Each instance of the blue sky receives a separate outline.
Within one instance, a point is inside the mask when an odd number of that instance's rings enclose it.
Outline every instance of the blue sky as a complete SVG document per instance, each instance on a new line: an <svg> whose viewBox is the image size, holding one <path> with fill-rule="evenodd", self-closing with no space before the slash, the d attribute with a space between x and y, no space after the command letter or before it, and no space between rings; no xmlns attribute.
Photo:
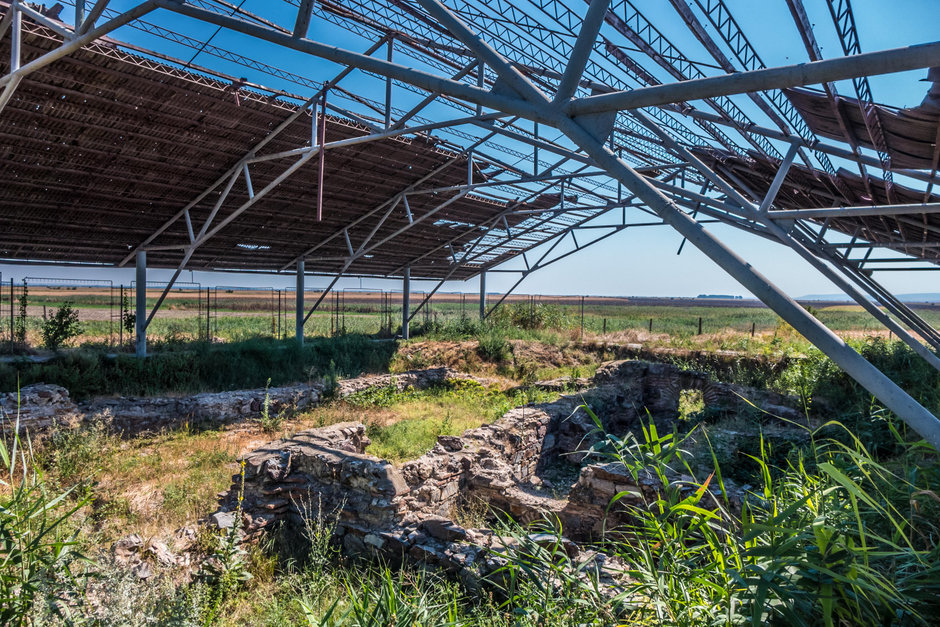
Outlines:
<svg viewBox="0 0 940 627"><path fill-rule="evenodd" d="M517 290L522 293L693 296L702 292L744 294L743 289L693 246L685 246L680 257L676 253L681 237L667 227L630 229L528 277ZM853 1L863 51L873 51L935 40L940 17L940 0ZM768 67L808 60L784 0L728 0L734 15ZM726 227L714 227L714 233L792 296L838 291L812 269L783 247ZM870 79L875 101L901 107L918 105L926 90L925 70ZM693 60L711 59L686 30L674 10L665 2L636 2L656 25ZM3 279L44 276L102 278L130 284L133 270L0 265ZM252 276L185 272L181 280L192 279L205 285L293 286L293 276ZM876 273L876 277L896 293L940 291L940 282L932 272L894 273ZM842 56L824 1L804 0L812 22L818 25L816 31L825 57ZM330 78L340 68L327 62L299 55L277 56L278 64L318 81ZM263 59L276 53L271 47L222 30L212 41L216 45ZM309 36L354 50L363 50L368 44L364 39L315 23ZM118 32L116 38L145 46L160 46L160 51L188 60L192 50L172 46L128 28ZM216 29L169 15L160 22L204 38ZM291 11L289 5L247 0L245 8L273 16ZM199 55L195 62L245 77L247 71L239 66L227 66L211 56ZM400 288L398 282L345 279L339 287ZM516 280L516 275L490 273L488 291L503 291ZM344 84L353 89L375 89L375 81L369 78L353 76ZM250 79L306 95L298 85L278 85L270 76ZM446 286L443 291L477 291L476 280ZM762 125L768 123L745 98L736 101ZM167 279L169 271L151 270L150 280ZM328 278L307 279L310 286L323 285ZM572 2L571 8L582 15L586 4ZM852 94L851 85L840 85L841 94ZM658 71L664 81L673 79ZM62 15L72 15L69 7Z"/></svg>

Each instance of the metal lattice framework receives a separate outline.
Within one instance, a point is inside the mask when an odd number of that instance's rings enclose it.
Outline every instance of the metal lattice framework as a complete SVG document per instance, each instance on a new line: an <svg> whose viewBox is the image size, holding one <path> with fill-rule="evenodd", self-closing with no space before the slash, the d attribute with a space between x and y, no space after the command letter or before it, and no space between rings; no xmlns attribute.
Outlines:
<svg viewBox="0 0 940 627"><path fill-rule="evenodd" d="M727 0L672 0L647 10L628 0L299 0L227 2L223 0L71 0L67 9L6 0L0 2L0 178L0 258L138 267L138 284L146 284L146 265L182 269L297 272L297 336L302 340L304 322L342 275L394 277L409 279L466 279L491 272L517 272L520 278L631 228L669 225L740 282L936 446L940 447L940 422L717 238L707 225L722 223L788 247L855 300L938 370L940 334L873 278L874 271L936 269L940 260L940 199L932 193L940 160L940 105L929 96L919 108L900 110L875 103L868 77L940 66L940 41L864 54L850 1L814 0L833 18L825 37L837 39L845 56L825 60L803 0L783 0L810 62L769 68ZM307 272L333 277L320 300L305 309L302 287ZM138 293L138 349L143 355L150 315ZM850 80L855 97L839 95L837 82ZM403 326L418 312L406 302Z"/></svg>

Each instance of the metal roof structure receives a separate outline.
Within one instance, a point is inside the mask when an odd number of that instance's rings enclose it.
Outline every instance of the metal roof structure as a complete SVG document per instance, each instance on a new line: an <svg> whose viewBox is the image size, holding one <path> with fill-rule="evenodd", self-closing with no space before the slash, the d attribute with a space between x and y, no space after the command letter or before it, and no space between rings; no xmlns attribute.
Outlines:
<svg viewBox="0 0 940 627"><path fill-rule="evenodd" d="M759 46L732 11L733 0L673 0L642 9L629 0L271 0L73 0L50 7L15 0L0 2L0 222L0 257L47 261L171 267L268 271L314 272L339 277L345 275L465 279L519 258L519 278L630 228L669 225L762 300L934 444L940 446L940 422L717 238L707 225L720 222L788 247L939 369L940 334L874 279L873 272L938 269L940 123L940 41L864 53L850 0L812 0L783 0L800 63L767 68ZM927 93L921 106L902 110L875 103L869 77L929 68ZM838 42L842 55L823 59L821 42ZM305 318L298 302L298 336Z"/></svg>

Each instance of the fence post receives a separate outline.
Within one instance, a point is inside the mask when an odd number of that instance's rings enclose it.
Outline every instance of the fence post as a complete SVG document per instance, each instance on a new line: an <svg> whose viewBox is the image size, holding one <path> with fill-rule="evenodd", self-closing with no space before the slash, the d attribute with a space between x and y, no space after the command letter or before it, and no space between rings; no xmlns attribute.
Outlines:
<svg viewBox="0 0 940 627"><path fill-rule="evenodd" d="M123 342L124 322L125 318L124 301L124 287L121 283L120 290L120 307L119 330L119 352L123 346Z"/></svg>
<svg viewBox="0 0 940 627"><path fill-rule="evenodd" d="M652 333L653 323L653 318L650 318L649 321L649 333Z"/></svg>
<svg viewBox="0 0 940 627"><path fill-rule="evenodd" d="M581 295L580 310L580 338L583 342L584 328L584 303L585 297Z"/></svg>
<svg viewBox="0 0 940 627"><path fill-rule="evenodd" d="M698 319L698 335L701 335L702 333L702 319L701 315Z"/></svg>
<svg viewBox="0 0 940 627"><path fill-rule="evenodd" d="M603 335L606 335L607 331L607 318L603 318Z"/></svg>
<svg viewBox="0 0 940 627"><path fill-rule="evenodd" d="M135 353L138 358L146 357L146 351L147 341L146 337L147 325L147 288L146 265L146 251L141 250L136 253L136 271L135 318Z"/></svg>
<svg viewBox="0 0 940 627"><path fill-rule="evenodd" d="M410 311L410 277L410 266L406 266L403 273L402 324L402 339L406 340L410 339L409 319ZM481 317L485 307L485 273L481 273Z"/></svg>

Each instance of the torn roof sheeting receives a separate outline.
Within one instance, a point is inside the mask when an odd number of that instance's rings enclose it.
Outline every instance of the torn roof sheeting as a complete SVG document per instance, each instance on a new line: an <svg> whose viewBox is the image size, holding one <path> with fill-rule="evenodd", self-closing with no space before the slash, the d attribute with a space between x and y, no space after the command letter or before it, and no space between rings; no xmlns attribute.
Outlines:
<svg viewBox="0 0 940 627"><path fill-rule="evenodd" d="M940 133L940 86L935 82L921 106L909 109L900 109L877 104L872 106L872 112L877 115L884 130L885 142L893 168L932 169L936 167L937 151L937 138ZM786 95L817 135L872 149L876 149L866 126L858 99L836 96L837 103L851 137L847 137L827 96L823 92L801 88L785 89ZM931 79L940 79L940 68L933 68L930 73Z"/></svg>
<svg viewBox="0 0 940 627"><path fill-rule="evenodd" d="M860 176L845 169L839 169L834 176L793 163L778 193L776 204L787 209L815 209L821 207L884 205L890 204L885 180L875 177L868 178L875 199L868 198L866 185ZM860 236L873 243L882 244L891 249L935 263L940 264L940 251L934 245L940 235L940 214L912 211L908 214L881 216L869 216L833 217L828 220L828 228L852 236ZM718 172L723 173L736 189L748 198L752 191L761 197L767 193L779 167L779 161L752 152L749 156L752 160L715 149L693 149L695 154ZM918 204L925 200L923 192L893 183L891 192L898 204ZM933 194L926 201L933 203L940 202L940 196Z"/></svg>

